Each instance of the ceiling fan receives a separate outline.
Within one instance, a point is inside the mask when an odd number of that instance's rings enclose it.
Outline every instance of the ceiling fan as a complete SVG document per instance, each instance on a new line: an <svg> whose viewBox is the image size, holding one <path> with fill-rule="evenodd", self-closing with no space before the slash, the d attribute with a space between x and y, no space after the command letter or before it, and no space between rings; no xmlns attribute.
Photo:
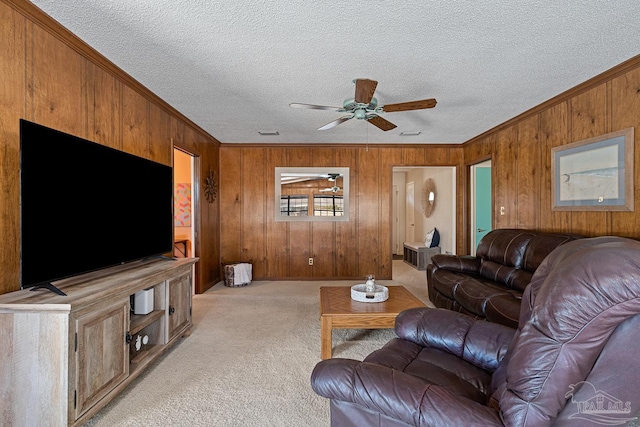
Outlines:
<svg viewBox="0 0 640 427"><path fill-rule="evenodd" d="M374 80L366 79L355 79L355 97L346 99L341 107L324 106L318 105L298 103L294 103L288 104L292 107L299 108L326 110L336 110L334 111L348 114L337 119L319 128L318 130L325 130L330 129L353 118L366 120L380 129L384 131L388 131L397 127L396 125L381 117L380 114L388 112L406 111L423 109L435 107L437 102L434 98L429 99L378 106L378 101L373 95L377 86L378 82Z"/></svg>
<svg viewBox="0 0 640 427"><path fill-rule="evenodd" d="M336 193L341 190L340 189L340 188L337 184L337 179L340 175L341 174L334 173L330 173L328 179L328 181L333 183L333 186L328 188L321 189L318 191L323 192L331 192Z"/></svg>

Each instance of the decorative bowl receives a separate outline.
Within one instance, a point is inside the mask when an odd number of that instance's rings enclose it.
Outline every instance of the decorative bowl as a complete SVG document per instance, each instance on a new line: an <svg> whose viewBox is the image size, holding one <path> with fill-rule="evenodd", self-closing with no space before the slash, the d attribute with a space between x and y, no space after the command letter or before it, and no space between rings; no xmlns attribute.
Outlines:
<svg viewBox="0 0 640 427"><path fill-rule="evenodd" d="M366 284L358 284L351 287L351 298L356 301L369 303L382 302L386 301L389 295L388 288L384 286L380 285L375 285L375 292L366 292Z"/></svg>

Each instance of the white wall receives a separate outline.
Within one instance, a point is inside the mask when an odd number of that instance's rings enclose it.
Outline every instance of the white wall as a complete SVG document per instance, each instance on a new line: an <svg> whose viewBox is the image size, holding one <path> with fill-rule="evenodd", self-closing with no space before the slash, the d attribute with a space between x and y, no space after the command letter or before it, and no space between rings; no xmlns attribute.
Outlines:
<svg viewBox="0 0 640 427"><path fill-rule="evenodd" d="M415 187L420 189L420 204L416 204L420 207L420 218L422 218L422 232L421 236L424 236L435 227L440 232L440 246L443 253L448 252L455 253L455 199L454 195L455 187L455 168L443 167L437 168L429 168L423 171L423 181ZM432 215L427 219L422 211L422 190L424 181L429 178L433 179L436 189L436 203Z"/></svg>

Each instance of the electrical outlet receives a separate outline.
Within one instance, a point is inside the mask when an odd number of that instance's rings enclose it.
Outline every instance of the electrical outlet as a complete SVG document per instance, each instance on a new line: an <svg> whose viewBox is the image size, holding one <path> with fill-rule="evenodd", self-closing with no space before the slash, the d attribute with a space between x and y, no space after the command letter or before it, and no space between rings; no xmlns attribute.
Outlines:
<svg viewBox="0 0 640 427"><path fill-rule="evenodd" d="M505 208L506 207L502 206L500 208L500 215L505 215Z"/></svg>
<svg viewBox="0 0 640 427"><path fill-rule="evenodd" d="M310 257L309 260L309 265L312 266L314 262L313 258Z"/></svg>

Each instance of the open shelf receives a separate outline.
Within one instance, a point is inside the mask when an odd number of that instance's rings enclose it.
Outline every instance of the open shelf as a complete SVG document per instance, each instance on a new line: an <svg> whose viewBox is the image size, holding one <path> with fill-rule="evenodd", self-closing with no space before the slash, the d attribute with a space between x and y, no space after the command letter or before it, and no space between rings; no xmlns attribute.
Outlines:
<svg viewBox="0 0 640 427"><path fill-rule="evenodd" d="M135 334L162 317L166 313L162 310L155 310L145 315L136 315L132 314L130 320L130 334L133 335Z"/></svg>
<svg viewBox="0 0 640 427"><path fill-rule="evenodd" d="M129 369L130 375L136 371L145 367L155 359L155 355L162 352L164 349L162 345L148 345L146 349L138 353L134 358L130 360L130 365Z"/></svg>

